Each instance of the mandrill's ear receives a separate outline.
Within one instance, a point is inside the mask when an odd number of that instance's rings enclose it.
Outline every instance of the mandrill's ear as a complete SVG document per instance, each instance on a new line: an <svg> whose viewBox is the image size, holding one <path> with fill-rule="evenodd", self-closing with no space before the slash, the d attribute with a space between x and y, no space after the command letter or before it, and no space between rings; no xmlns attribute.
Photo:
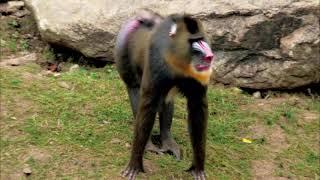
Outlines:
<svg viewBox="0 0 320 180"><path fill-rule="evenodd" d="M173 20L172 24L170 28L169 35L170 37L174 37L177 33L178 25L176 24L179 24L179 27L181 23L185 25L187 32L188 32L192 35L190 36L195 36L195 37L192 38L197 38L196 36L200 36L199 35L200 27L198 26L201 26L197 20L188 15L184 16L173 16L172 20Z"/></svg>
<svg viewBox="0 0 320 180"><path fill-rule="evenodd" d="M171 37L175 36L177 32L177 24L175 23L174 22L171 26L169 34L170 38Z"/></svg>

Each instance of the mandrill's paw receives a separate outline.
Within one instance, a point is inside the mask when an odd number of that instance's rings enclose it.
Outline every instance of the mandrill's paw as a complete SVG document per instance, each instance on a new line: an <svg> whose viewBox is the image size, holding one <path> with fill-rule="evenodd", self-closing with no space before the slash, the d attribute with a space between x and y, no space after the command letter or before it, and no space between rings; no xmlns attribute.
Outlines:
<svg viewBox="0 0 320 180"><path fill-rule="evenodd" d="M128 177L128 180L135 180L135 179L139 172L144 172L143 168L139 167L132 166L128 165L125 170L121 172L121 175L124 177Z"/></svg>
<svg viewBox="0 0 320 180"><path fill-rule="evenodd" d="M167 138L169 139L162 140L161 151L164 152L168 152L168 151L173 153L173 154L179 162L182 158L182 155L181 150L179 146L173 138Z"/></svg>
<svg viewBox="0 0 320 180"><path fill-rule="evenodd" d="M188 170L186 171L191 172L192 176L193 174L194 180L204 180L206 179L205 175L206 177L204 170L198 170L193 167L192 167Z"/></svg>
<svg viewBox="0 0 320 180"><path fill-rule="evenodd" d="M202 169L202 171L192 170L191 172L194 178L194 180L205 180L206 178L205 177L205 173Z"/></svg>
<svg viewBox="0 0 320 180"><path fill-rule="evenodd" d="M155 144L154 145L150 139L149 140L147 143L145 150L151 152L161 155L163 154L163 153L160 148L158 148Z"/></svg>

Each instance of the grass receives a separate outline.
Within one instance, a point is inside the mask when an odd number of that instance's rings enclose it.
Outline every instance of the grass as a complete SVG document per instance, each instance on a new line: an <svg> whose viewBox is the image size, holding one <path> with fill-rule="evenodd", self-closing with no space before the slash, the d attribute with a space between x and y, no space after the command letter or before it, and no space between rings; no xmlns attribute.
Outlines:
<svg viewBox="0 0 320 180"><path fill-rule="evenodd" d="M52 61L56 59L55 54L51 51L49 50L51 49L46 49L48 48L44 49L42 53L42 57L43 59L48 61Z"/></svg>
<svg viewBox="0 0 320 180"><path fill-rule="evenodd" d="M0 179L104 179L121 179L119 175L126 165L129 159L133 132L132 115L127 94L125 88L113 66L109 65L99 69L83 67L73 72L64 72L58 77L38 75L42 70L38 64L30 63L22 66L12 67L0 67L0 170ZM320 104L319 97L296 94L279 94L271 92L267 100L262 99L258 100L254 99L248 94L236 88L225 88L214 86L210 86L208 91L209 113L207 144L206 172L209 179L227 180L240 179L261 179L259 173L266 174L265 179L270 179L283 177L289 179L320 179L320 154L319 150ZM139 175L139 179L192 179L190 174L184 171L189 167L192 160L192 150L189 139L186 120L186 99L177 96L173 125L173 135L183 152L183 160L178 162L171 156L167 154L161 156L150 153L145 154L144 161L147 173ZM60 58L58 54L54 54L44 43L29 37L37 36L35 21L29 17L17 19L7 16L0 23L1 43L1 58L19 54L20 51L28 51L41 48L40 59L50 62ZM254 165L255 161L266 162L272 165L271 171L266 165L257 169ZM27 177L23 174L24 167L29 167L32 171L31 176ZM159 134L159 126L157 122L152 134ZM252 139L252 143L242 143L242 138ZM72 65L67 63L63 69L66 69ZM60 84L67 84L69 88Z"/></svg>
<svg viewBox="0 0 320 180"><path fill-rule="evenodd" d="M21 173L24 166L28 165L32 170L32 179L119 179L119 172L125 167L129 157L132 137L132 116L125 88L114 68L110 65L100 69L81 68L73 72L64 73L59 77L42 77L38 75L41 69L37 64L29 64L25 66L10 68L1 68L1 107L2 111L1 124L1 180L10 177L23 177ZM208 127L206 173L209 179L251 179L254 175L251 164L253 160L268 158L271 152L267 149L268 143L261 139L253 139L253 144L242 143L241 138L250 137L249 126L261 121L269 130L278 125L285 129L290 146L275 155L276 163L285 165L276 168L276 175L295 178L314 178L319 177L319 154L316 137L318 132L319 121L300 124L298 120L303 111L287 102L275 106L270 111L264 112L249 108L242 108L256 102L250 96L230 89L218 88L211 86L208 93L209 105L209 120ZM176 100L173 128L174 137L183 150L184 158L178 162L170 155L161 156L150 153L145 154L145 163L149 172L139 176L143 179L191 179L190 175L182 170L188 168L192 159L192 151L189 140L186 121L186 100L179 96ZM319 102L315 99L306 98L306 107L319 113ZM65 82L73 88L69 89L60 86L59 82ZM155 127L154 134L159 132Z"/></svg>
<svg viewBox="0 0 320 180"><path fill-rule="evenodd" d="M1 52L0 56L4 56L5 57L9 55L16 54L17 52L24 51L24 52L30 50L37 51L35 50L40 48L38 47L42 47L46 46L46 44L40 41L39 38L39 34L37 31L37 26L35 22L31 16L26 16L22 18L17 18L10 16L2 16L2 18L0 22L0 31L1 37L0 35L1 45Z"/></svg>

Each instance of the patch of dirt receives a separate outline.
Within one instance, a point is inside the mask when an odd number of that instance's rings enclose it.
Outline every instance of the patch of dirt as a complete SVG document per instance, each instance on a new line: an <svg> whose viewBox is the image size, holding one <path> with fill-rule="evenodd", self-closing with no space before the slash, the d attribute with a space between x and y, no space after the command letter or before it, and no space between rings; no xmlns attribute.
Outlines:
<svg viewBox="0 0 320 180"><path fill-rule="evenodd" d="M276 177L275 175L275 171L277 167L277 166L274 161L270 160L255 160L251 163L253 174L253 179L256 180L285 180L289 179L285 177Z"/></svg>
<svg viewBox="0 0 320 180"><path fill-rule="evenodd" d="M288 141L287 143L286 137L284 131L280 126L276 125L276 126L272 128L272 129L267 136L267 143L269 144L269 148L271 152L273 152L277 153L282 151L283 150L288 148L289 146Z"/></svg>
<svg viewBox="0 0 320 180"><path fill-rule="evenodd" d="M249 126L250 131L251 133L250 137L253 139L257 139L264 138L266 139L266 144L268 149L272 152L276 153L288 148L289 146L288 142L287 142L285 134L283 129L278 125L274 125L274 127L270 128L268 128L262 124L258 123L254 123L256 124Z"/></svg>
<svg viewBox="0 0 320 180"><path fill-rule="evenodd" d="M0 99L0 119L1 119L7 116L8 115L8 111L7 108L3 102L2 96Z"/></svg>
<svg viewBox="0 0 320 180"><path fill-rule="evenodd" d="M278 154L289 148L290 145L287 139L285 131L281 127L280 124L288 124L288 123L285 117L280 117L280 123L272 126L267 126L263 124L263 121L259 121L249 127L249 138L256 139L264 139L266 143L261 146L267 149L266 159L255 160L251 162L252 171L254 179L259 180L287 180L287 177L280 177L276 174L279 169L276 158ZM287 104L294 107L299 108L299 112L297 115L298 124L308 124L320 119L319 113L315 112L309 110L307 102L304 98L305 97L298 94L279 94L279 95L265 99L256 99L250 104L245 105L241 106L241 110L255 111L259 113L263 112L270 113L283 104ZM303 135L304 130L298 127L298 133ZM288 172L288 168L284 168L283 171Z"/></svg>
<svg viewBox="0 0 320 180"><path fill-rule="evenodd" d="M21 137L23 135L25 135L21 129L22 126L26 119L34 115L36 110L34 103L31 101L20 98L17 96L14 100L10 106L14 106L14 108L10 107L5 103L6 101L5 99L1 99L1 108L7 107L5 108L11 110L3 110L6 112L1 114L2 121L0 121L1 133L1 137L5 139L13 139ZM5 122L10 121L10 125L9 125Z"/></svg>
<svg viewBox="0 0 320 180"><path fill-rule="evenodd" d="M153 175L159 173L160 168L153 162L150 160L145 159L143 163L144 163L144 169L146 173L141 173L138 175L142 178L140 179L149 179L148 176Z"/></svg>
<svg viewBox="0 0 320 180"><path fill-rule="evenodd" d="M93 104L87 103L86 104L85 103L83 107L82 107L85 113L86 114L90 114L93 108L92 105Z"/></svg>
<svg viewBox="0 0 320 180"><path fill-rule="evenodd" d="M315 112L307 111L305 111L302 115L303 122L307 123L311 123L317 120L320 120L320 114Z"/></svg>
<svg viewBox="0 0 320 180"><path fill-rule="evenodd" d="M273 174L274 169L275 171L276 165L275 166L274 162L266 160L256 160L252 161L252 169L253 171L254 179L266 179L270 178Z"/></svg>
<svg viewBox="0 0 320 180"><path fill-rule="evenodd" d="M251 137L254 139L265 138L266 140L266 146L265 144L266 149L270 152L267 156L269 156L269 159L265 160L258 160L252 161L252 168L254 179L265 180L283 180L288 178L281 177L277 177L274 172L277 168L277 167L274 162L274 159L278 153L288 148L289 146L284 132L279 125L275 125L275 127L269 128L266 127L260 124L255 124L253 125L249 127L249 128L252 133Z"/></svg>
<svg viewBox="0 0 320 180"><path fill-rule="evenodd" d="M145 171L149 174L157 174L155 173L159 172L159 168L155 163L150 160L144 160L144 165Z"/></svg>
<svg viewBox="0 0 320 180"><path fill-rule="evenodd" d="M294 95L288 96L290 95L284 95L277 97L273 97L265 99L255 99L253 103L240 106L240 109L243 110L247 110L261 112L261 111L266 112L271 112L273 109L282 104L287 103L290 105L303 108L305 107L305 101L300 97Z"/></svg>
<svg viewBox="0 0 320 180"><path fill-rule="evenodd" d="M16 107L13 112L16 117L19 118L24 119L28 118L25 116L29 115L34 114L31 112L35 110L35 106L33 102L29 100L24 99L17 97L14 101L14 103Z"/></svg>
<svg viewBox="0 0 320 180"><path fill-rule="evenodd" d="M242 111L243 110L265 111L267 112L271 111L277 106L283 103L288 100L285 98L271 98L269 99L256 99L253 103L249 104L243 105L240 107Z"/></svg>
<svg viewBox="0 0 320 180"><path fill-rule="evenodd" d="M49 162L52 157L50 153L47 150L43 149L33 146L28 146L26 145L25 149L22 149L22 147L17 148L17 151L19 151L19 153L14 150L10 151L4 153L4 157L1 157L2 162L1 167L1 175L0 179L7 180L28 179L24 173L25 167L29 167L28 162L31 158L37 162L37 163L44 164ZM16 156L16 160L17 160L15 164L10 163L11 156ZM9 165L6 164L7 161Z"/></svg>
<svg viewBox="0 0 320 180"><path fill-rule="evenodd" d="M96 157L92 156L95 154L90 151L91 150L85 149L86 148L81 149L81 152L75 151L73 152L72 148L68 147L57 147L55 151L55 154L59 154L61 160L53 162L52 167L53 171L48 172L47 177L52 177L52 179L60 179L56 176L58 175L69 176L71 175L74 179L81 179L80 177L76 177L80 170L81 171L87 171L94 172L97 167L101 166L100 164L101 158Z"/></svg>
<svg viewBox="0 0 320 180"><path fill-rule="evenodd" d="M25 80L31 82L29 81L39 80L44 79L42 78L44 77L39 74L34 74L27 72L23 72L22 76Z"/></svg>
<svg viewBox="0 0 320 180"><path fill-rule="evenodd" d="M37 56L39 56L35 53L22 53L24 54L17 55L13 55L6 57L3 58L0 63L0 66L18 66L23 65L29 62L35 62L37 60Z"/></svg>
<svg viewBox="0 0 320 180"><path fill-rule="evenodd" d="M0 179L3 180L21 180L26 179L23 174L23 172L16 172L18 171L14 172L9 175L5 174L1 174L1 178Z"/></svg>
<svg viewBox="0 0 320 180"><path fill-rule="evenodd" d="M43 163L48 162L52 157L50 153L46 150L42 149L39 148L34 146L30 146L30 147L20 159L24 162L26 162L31 158L38 162Z"/></svg>
<svg viewBox="0 0 320 180"><path fill-rule="evenodd" d="M265 126L261 124L256 123L254 124L250 126L249 125L249 130L251 133L250 137L253 139L257 139L264 138L266 135L267 137L267 130Z"/></svg>

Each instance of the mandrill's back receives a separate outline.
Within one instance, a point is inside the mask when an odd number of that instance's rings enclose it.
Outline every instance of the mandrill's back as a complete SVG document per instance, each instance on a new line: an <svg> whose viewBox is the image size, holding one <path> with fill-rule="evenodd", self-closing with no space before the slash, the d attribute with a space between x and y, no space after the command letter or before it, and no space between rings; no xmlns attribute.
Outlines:
<svg viewBox="0 0 320 180"><path fill-rule="evenodd" d="M128 51L130 64L133 64L138 65L141 70L143 70L144 64L146 63L144 63L147 59L148 51L150 42L151 32L152 32L151 29L146 28L142 26L132 33L130 38L128 42Z"/></svg>
<svg viewBox="0 0 320 180"><path fill-rule="evenodd" d="M115 59L117 68L123 80L128 81L135 77L140 78L142 74L143 68L146 61L150 42L150 38L151 34L155 27L162 22L162 17L154 12L147 10L142 10L137 16L130 20L122 26L117 37L115 49Z"/></svg>

